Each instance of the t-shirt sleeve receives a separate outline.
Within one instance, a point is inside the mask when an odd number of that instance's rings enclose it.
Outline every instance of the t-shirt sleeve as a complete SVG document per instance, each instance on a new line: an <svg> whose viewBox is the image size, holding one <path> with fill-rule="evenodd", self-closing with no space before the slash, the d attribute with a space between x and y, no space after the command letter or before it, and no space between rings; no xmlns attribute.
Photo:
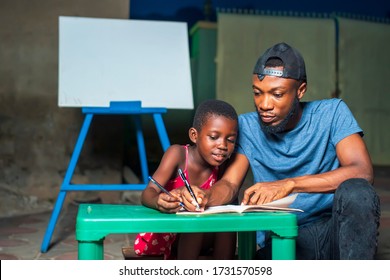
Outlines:
<svg viewBox="0 0 390 280"><path fill-rule="evenodd" d="M332 135L332 141L335 146L343 139L353 134L358 133L363 137L363 131L358 124L351 111L348 107L344 101L340 100L339 101L336 106L335 114L332 123L331 133Z"/></svg>
<svg viewBox="0 0 390 280"><path fill-rule="evenodd" d="M248 157L249 155L247 154L248 150L248 148L250 145L249 141L250 137L251 131L248 130L248 120L249 122L247 115L240 115L238 120L239 122L239 129L238 138L236 142L235 152L241 154L242 154Z"/></svg>

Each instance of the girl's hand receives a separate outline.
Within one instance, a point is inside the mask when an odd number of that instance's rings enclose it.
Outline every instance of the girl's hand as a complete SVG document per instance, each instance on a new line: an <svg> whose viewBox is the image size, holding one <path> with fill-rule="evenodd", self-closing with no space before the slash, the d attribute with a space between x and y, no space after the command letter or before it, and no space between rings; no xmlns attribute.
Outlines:
<svg viewBox="0 0 390 280"><path fill-rule="evenodd" d="M191 186L191 187L196 197L196 199L200 207L200 209L196 210L197 206L195 201L191 195L185 187L180 188L180 193L182 200L185 205L187 210L190 211L198 212L200 211L204 211L207 201L206 196L204 190L201 189L196 186L192 185Z"/></svg>
<svg viewBox="0 0 390 280"><path fill-rule="evenodd" d="M156 203L156 209L162 212L169 213L175 213L179 211L182 207L180 204L181 200L177 195L171 192L173 196L169 196L168 194L162 193L159 194Z"/></svg>

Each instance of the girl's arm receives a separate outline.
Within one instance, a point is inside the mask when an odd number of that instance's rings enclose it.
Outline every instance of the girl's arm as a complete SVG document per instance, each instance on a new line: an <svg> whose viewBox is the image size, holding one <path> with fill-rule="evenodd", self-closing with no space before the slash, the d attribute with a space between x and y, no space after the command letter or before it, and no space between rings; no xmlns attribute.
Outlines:
<svg viewBox="0 0 390 280"><path fill-rule="evenodd" d="M162 212L172 213L177 212L181 208L180 203L180 198L172 192L173 197L168 195L164 193L156 186L150 181L141 195L141 201L143 205L152 208L156 209ZM185 160L185 156L183 147L179 145L171 145L164 154L159 165L157 169L153 175L153 178L163 186L165 186L168 182L170 180L176 177L178 167Z"/></svg>

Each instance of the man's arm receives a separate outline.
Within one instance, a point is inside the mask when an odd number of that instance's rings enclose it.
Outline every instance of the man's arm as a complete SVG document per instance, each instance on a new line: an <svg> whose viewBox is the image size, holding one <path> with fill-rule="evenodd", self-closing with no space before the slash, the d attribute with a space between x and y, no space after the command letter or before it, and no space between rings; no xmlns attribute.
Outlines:
<svg viewBox="0 0 390 280"><path fill-rule="evenodd" d="M340 167L332 171L320 174L303 176L281 180L273 182L266 182L258 183L244 191L243 204L261 204L282 198L293 192L323 193L334 192L341 183L346 180L352 178L363 178L367 180L371 183L373 182L373 169L371 160L365 144L361 136L356 133L345 138L338 143L336 147L336 152L340 163Z"/></svg>
<svg viewBox="0 0 390 280"><path fill-rule="evenodd" d="M340 163L340 167L332 171L321 174L296 178L293 189L294 192L334 192L340 184L344 181L351 178L361 178L365 179L371 183L373 183L373 169L371 160L365 144L361 136L356 133L345 138L338 143L336 147L336 152Z"/></svg>

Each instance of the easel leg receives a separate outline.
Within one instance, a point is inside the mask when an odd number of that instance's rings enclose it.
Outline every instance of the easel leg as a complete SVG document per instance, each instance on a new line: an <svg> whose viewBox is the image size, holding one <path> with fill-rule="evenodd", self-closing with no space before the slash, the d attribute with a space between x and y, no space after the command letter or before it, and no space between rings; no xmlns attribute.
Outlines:
<svg viewBox="0 0 390 280"><path fill-rule="evenodd" d="M73 152L65 177L58 196L47 228L44 237L41 247L41 252L43 253L47 252L56 224L66 196L66 192L68 191L68 186L70 185L73 174L85 140L88 131L94 114L86 114L86 116Z"/></svg>
<svg viewBox="0 0 390 280"><path fill-rule="evenodd" d="M157 129L161 144L164 152L169 148L170 144L170 143L166 129L162 118L162 116L163 115L155 113L157 114L153 114L153 116L156 128Z"/></svg>
<svg viewBox="0 0 390 280"><path fill-rule="evenodd" d="M43 241L41 245L41 251L42 253L46 253L50 244L51 238L61 210L64 201L66 196L66 192L64 191L60 191L60 193L59 193L53 210L51 216Z"/></svg>
<svg viewBox="0 0 390 280"><path fill-rule="evenodd" d="M148 166L144 138L142 129L142 125L140 116L136 115L134 115L135 126L136 128L136 133L138 148L139 156L140 160L143 183L147 184L148 182L148 177L149 175Z"/></svg>

